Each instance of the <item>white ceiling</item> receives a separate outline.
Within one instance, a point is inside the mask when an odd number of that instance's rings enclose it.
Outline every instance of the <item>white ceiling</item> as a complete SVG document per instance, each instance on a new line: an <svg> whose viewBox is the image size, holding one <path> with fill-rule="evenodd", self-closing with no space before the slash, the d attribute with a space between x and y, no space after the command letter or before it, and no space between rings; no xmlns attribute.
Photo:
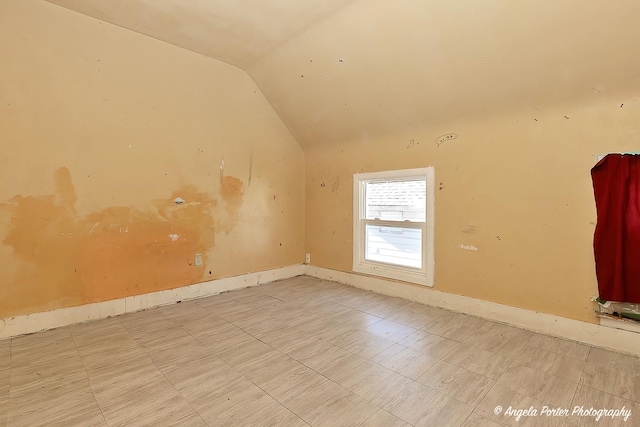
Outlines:
<svg viewBox="0 0 640 427"><path fill-rule="evenodd" d="M242 68L250 64L318 21L330 15L351 0L47 0L53 3L95 18L129 29Z"/></svg>

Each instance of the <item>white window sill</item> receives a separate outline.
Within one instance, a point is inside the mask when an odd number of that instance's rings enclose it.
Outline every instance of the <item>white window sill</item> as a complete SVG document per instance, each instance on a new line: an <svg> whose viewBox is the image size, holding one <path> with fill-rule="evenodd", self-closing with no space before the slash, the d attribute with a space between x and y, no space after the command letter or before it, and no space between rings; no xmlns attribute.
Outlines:
<svg viewBox="0 0 640 427"><path fill-rule="evenodd" d="M354 272L398 280L411 283L432 287L433 285L433 278L431 278L424 272L418 270L414 271L408 268L400 267L396 267L389 265L366 262L362 262L354 266Z"/></svg>

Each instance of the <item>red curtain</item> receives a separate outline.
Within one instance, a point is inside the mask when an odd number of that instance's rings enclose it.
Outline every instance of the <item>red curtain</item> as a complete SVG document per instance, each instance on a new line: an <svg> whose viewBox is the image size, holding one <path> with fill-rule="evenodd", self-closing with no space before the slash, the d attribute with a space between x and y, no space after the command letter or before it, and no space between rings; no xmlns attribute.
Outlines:
<svg viewBox="0 0 640 427"><path fill-rule="evenodd" d="M608 154L591 169L597 213L597 223L594 236L594 248L597 278L600 298L605 300L625 302L640 303L640 159L640 155L626 154Z"/></svg>

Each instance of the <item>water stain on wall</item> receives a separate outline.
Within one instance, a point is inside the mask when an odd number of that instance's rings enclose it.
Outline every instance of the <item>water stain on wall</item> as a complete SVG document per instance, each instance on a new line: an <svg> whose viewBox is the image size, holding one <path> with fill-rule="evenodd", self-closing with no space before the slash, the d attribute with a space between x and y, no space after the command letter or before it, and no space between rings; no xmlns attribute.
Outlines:
<svg viewBox="0 0 640 427"><path fill-rule="evenodd" d="M55 190L58 199L57 203L70 211L75 212L75 204L77 200L77 197L69 169L65 167L63 167L56 170L54 174Z"/></svg>
<svg viewBox="0 0 640 427"><path fill-rule="evenodd" d="M243 182L237 178L230 176L224 176L222 181L220 193L225 206L224 212L221 216L220 230L228 234L236 224L239 218L238 212L243 200L244 193L242 191Z"/></svg>
<svg viewBox="0 0 640 427"><path fill-rule="evenodd" d="M231 203L235 203L242 199L243 193L241 190L243 184L242 181L237 178L230 176L224 176L221 187L221 195L224 201Z"/></svg>
<svg viewBox="0 0 640 427"><path fill-rule="evenodd" d="M219 219L218 200L190 185L182 186L165 199L151 201L148 211L118 205L82 216L77 214L75 207L77 198L70 171L66 168L59 168L54 174L55 194L42 196L14 196L8 203L0 204L0 210L8 211L10 216L9 227L2 244L12 248L13 258L21 266L0 272L3 285L0 289L0 318L20 314L113 299L183 286L210 279L204 269L207 264L206 253L214 247L216 229L220 227L228 232L235 223L228 221L242 203L241 180L227 176L220 192L228 215ZM196 267L194 263L195 252L203 254L203 265ZM177 197L183 198L185 203L177 205L172 201Z"/></svg>

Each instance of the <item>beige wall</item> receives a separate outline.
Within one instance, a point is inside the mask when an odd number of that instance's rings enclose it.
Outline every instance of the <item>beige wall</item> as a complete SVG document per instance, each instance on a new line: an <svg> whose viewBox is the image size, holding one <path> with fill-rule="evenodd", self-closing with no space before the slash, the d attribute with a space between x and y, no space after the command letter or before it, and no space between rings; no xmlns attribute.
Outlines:
<svg viewBox="0 0 640 427"><path fill-rule="evenodd" d="M503 0L472 1L464 0L356 0L347 4L332 16L308 29L246 68L303 148L355 140L364 136L397 135L406 130L438 127L446 123L489 118L521 110L548 110L549 106L589 104L604 96L619 96L620 102L630 101L629 96L640 92L640 81L637 77L640 56L635 54L640 33L636 20L640 13L640 1L619 0L614 8L606 2L520 0L516 2Z"/></svg>
<svg viewBox="0 0 640 427"><path fill-rule="evenodd" d="M640 3L624 0L614 8L603 2L541 2L536 0L475 2L464 1L362 0L349 3L338 12L252 65L248 71L305 150L306 178L306 248L314 265L345 271L352 269L352 175L361 172L433 166L436 174L435 289L585 321L595 322L590 296L597 294L592 248L595 214L590 174L596 154L612 151L638 151L637 135L640 128L638 70L640 57L635 54L640 26L633 24ZM456 132L458 138L436 146L438 136ZM478 251L461 250L460 245L478 247Z"/></svg>
<svg viewBox="0 0 640 427"><path fill-rule="evenodd" d="M354 173L420 167L433 165L436 173L435 255L436 261L434 289L595 323L590 296L597 294L592 248L592 239L596 218L590 174L597 153L637 150L637 135L640 131L640 104L634 97L605 99L601 98L587 104L525 111L475 120L452 121L440 126L398 129L397 133L373 138L367 137L343 141L339 144L319 145L306 149L306 246L314 265L344 271L352 271L352 177ZM437 136L455 132L459 138L437 145ZM474 245L479 251L464 250L459 245Z"/></svg>
<svg viewBox="0 0 640 427"><path fill-rule="evenodd" d="M304 262L304 164L302 151L252 80L237 68L37 0L0 0L0 203L0 318L128 296ZM203 254L203 267L194 266L195 253ZM187 200L182 206L172 203L177 196Z"/></svg>
<svg viewBox="0 0 640 427"><path fill-rule="evenodd" d="M639 3L626 0L614 9L602 2L584 8L579 0L560 5L529 0L515 4L496 1L489 6L466 2L348 1L343 8L248 65L249 77L239 69L37 0L0 0L0 142L4 161L0 179L0 317L126 296L302 262L307 251L314 265L350 272L352 260L352 179L353 173L430 166L436 169L436 289L586 321L595 321L589 297L596 294L592 249L595 212L589 171L599 153L637 150L634 138L640 129L637 71L640 61L633 53L640 27L633 23ZM437 146L438 137L450 132L459 136ZM194 267L194 253L203 253L205 266ZM277 115L281 116L304 149L304 154ZM179 207L171 202L178 195L188 201ZM459 245L478 247L468 252Z"/></svg>

